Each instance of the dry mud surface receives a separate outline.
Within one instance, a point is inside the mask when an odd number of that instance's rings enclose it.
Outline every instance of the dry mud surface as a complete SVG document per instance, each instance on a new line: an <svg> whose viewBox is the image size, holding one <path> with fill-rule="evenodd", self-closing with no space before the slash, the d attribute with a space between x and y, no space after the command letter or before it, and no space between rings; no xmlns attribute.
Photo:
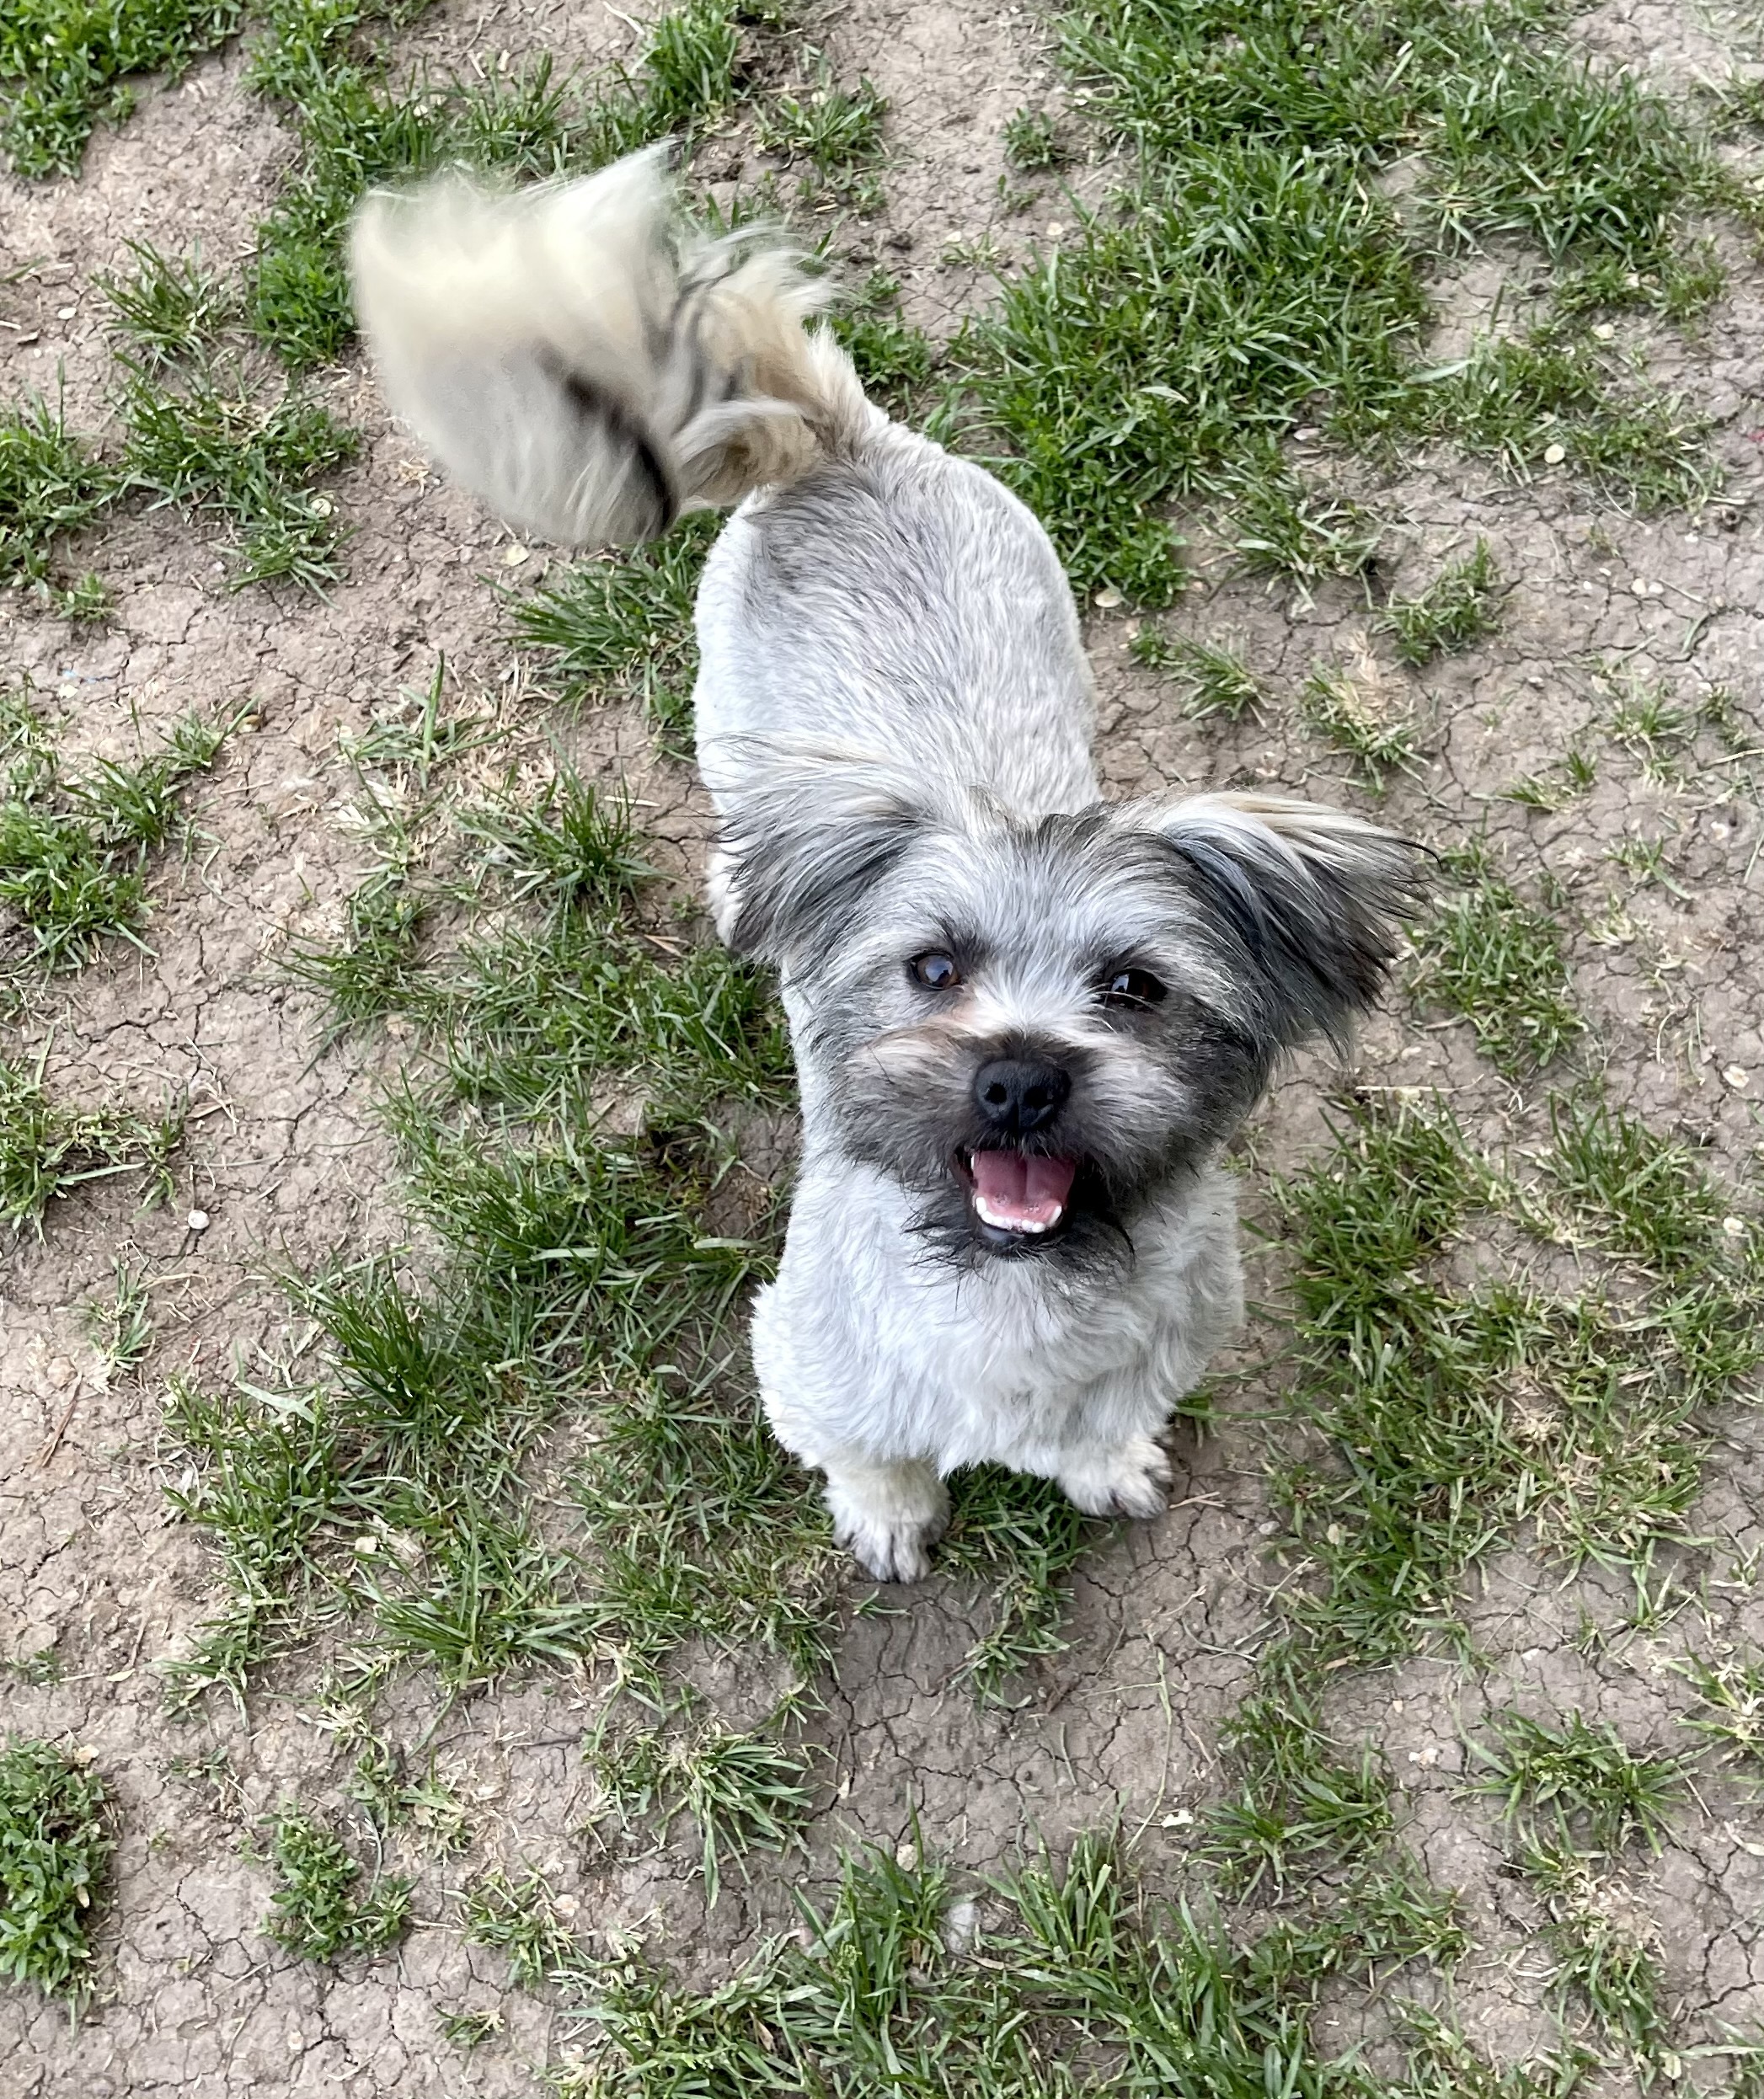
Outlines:
<svg viewBox="0 0 1764 2099"><path fill-rule="evenodd" d="M0 596L0 653L68 712L72 748L126 753L193 708L255 713L193 798L200 841L158 874L151 955L117 948L40 1004L21 1035L62 1093L196 1106L172 1203L139 1213L128 1181L87 1188L0 1257L0 1652L19 1660L53 1646L65 1670L52 1685L0 1680L0 1726L88 1749L114 1786L120 1832L93 2005L78 2025L19 1987L0 1990L0 2091L5 2097L525 2092L553 2043L547 2000L507 1991L500 1957L465 1946L446 1893L497 1858L543 1866L590 1925L639 1925L687 1974L714 1976L785 1913L774 1863L762 1856L706 1919L687 1846L609 1848L582 1832L595 1801L580 1744L605 1690L591 1674L505 1687L452 1707L433 1746L478 1821L473 1852L422 1873L416 1927L393 1957L330 1971L293 1959L260 1935L269 1877L244 1840L281 1800L340 1801L344 1767L299 1672L271 1675L241 1717L219 1701L170 1720L156 1667L214 1604L214 1568L165 1503L159 1391L174 1370L218 1376L290 1345L276 1268L395 1242L404 1231L372 1102L385 1053L349 1041L323 1050L314 1000L277 980L281 943L334 927L360 858L339 814L348 788L337 740L443 657L462 693L495 692L510 668L494 595L508 536L415 460L354 364L329 382L368 441L334 491L355 529L348 580L323 600L260 588L230 595L205 531L158 512L108 526L94 563L117 583L115 623L95 633L57 622L21 591ZM1596 713L1601 659L1684 692L1730 686L1751 744L1764 734L1764 272L1737 254L1730 290L1670 375L1715 415L1728 488L1702 515L1628 519L1564 478L1516 488L1486 466L1441 460L1376 489L1398 590L1486 536L1511 587L1498 636L1419 679L1426 758L1384 805L1416 836L1460 837L1483 820L1526 879L1549 868L1573 896L1573 980L1612 1093L1740 1179L1753 1164L1764 1086L1760 809L1743 766L1664 785L1617 756L1590 793L1552 814L1496 798L1504 785L1550 767ZM1270 1567L1259 1455L1231 1430L1200 1446L1179 1439L1175 1506L1157 1523L1121 1529L1079 1569L1067 1652L1035 1674L1020 1711L982 1713L953 1675L981 1621L975 1596L938 1578L847 1624L829 1695L816 1871L842 1842L922 1838L970 1870L999 1867L1026 1838L1123 1821L1154 1881L1179 1870L1189 1813L1214 1787L1218 1730L1248 1685ZM1472 1605L1482 1669L1427 1659L1342 1684L1333 1717L1382 1741L1399 1781L1410 1838L1436 1882L1460 1891L1477 1947L1457 1984L1465 2027L1504 2062L1552 2044L1533 1898L1510 1875L1491 1810L1460 1795L1464 1734L1492 1705L1610 1718L1633 1744L1681 1744L1668 1657L1682 1628L1589 1646L1580 1625L1624 1605L1622 1584L1573 1586L1514 1551L1496 1563ZM270 197L290 146L223 54L95 138L77 181L0 187L0 386L43 387L64 366L70 421L89 429L102 414L103 323L93 280L132 234L234 258ZM996 227L1003 120L1051 82L1042 28L1028 9L911 3L853 7L826 34L841 75L868 70L891 98L889 218L852 236L858 270L885 243L911 316L936 332L976 296L972 243L1038 232L1059 200ZM1740 1789L1717 1785L1638 1880L1659 1929L1670 2011L1690 2042L1764 2022L1764 1824ZM1125 621L1101 612L1090 622L1110 792L1251 783L1364 800L1346 768L1279 708L1266 728L1197 723L1128 656ZM1241 638L1281 695L1366 630L1365 604L1344 585L1303 596L1246 580L1202 552L1184 625ZM1764 1444L1753 1414L1735 1412L1692 1527L1713 1543L1708 1610L1724 1638L1764 1640L1764 1605L1743 1576L1763 1546ZM1396 1000L1358 1046L1360 1082L1444 1088L1473 1134L1493 1142L1522 1127L1527 1105L1477 1056L1467 1027L1420 1023ZM410 34L441 63L505 48L604 57L635 42L614 12L492 4L443 6ZM1673 83L1724 63L1719 26L1668 5L1607 5L1581 24L1594 43ZM126 1249L152 1276L158 1343L139 1378L104 1385L76 1312ZM687 775L649 758L639 725L599 721L582 731L587 762L637 779L649 827L694 857L703 812ZM1319 1139L1320 1061L1290 1076L1252 1132L1254 1170L1296 1163ZM1668 840L1676 886L1641 888L1604 856L1624 834ZM468 2057L441 2038L439 2009L500 2006L505 2032ZM412 1738L434 1718L434 1693L412 1685L398 1721ZM1268 1336L1253 1328L1237 1361L1250 1409ZM1461 288L1467 323L1491 288L1470 272ZM1272 1282L1279 1254L1255 1252L1251 1284ZM223 1781L178 1777L215 1756Z"/></svg>

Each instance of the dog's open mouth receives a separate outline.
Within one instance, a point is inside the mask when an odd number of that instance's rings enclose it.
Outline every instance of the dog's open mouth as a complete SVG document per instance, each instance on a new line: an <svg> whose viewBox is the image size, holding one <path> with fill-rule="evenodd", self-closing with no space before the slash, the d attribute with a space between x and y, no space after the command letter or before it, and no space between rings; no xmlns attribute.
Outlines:
<svg viewBox="0 0 1764 2099"><path fill-rule="evenodd" d="M1023 1240L1040 1238L1055 1231L1066 1217L1078 1163L1075 1159L1002 1150L979 1150L962 1154L960 1162L972 1208L980 1222L993 1232Z"/></svg>

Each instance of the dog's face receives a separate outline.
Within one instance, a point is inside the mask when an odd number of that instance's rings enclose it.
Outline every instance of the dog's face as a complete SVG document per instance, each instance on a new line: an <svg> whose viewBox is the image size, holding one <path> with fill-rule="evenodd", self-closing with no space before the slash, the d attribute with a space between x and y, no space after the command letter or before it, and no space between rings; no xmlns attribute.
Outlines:
<svg viewBox="0 0 1764 2099"><path fill-rule="evenodd" d="M782 962L797 1000L798 1050L844 1151L910 1190L933 1242L957 1258L1077 1261L1131 1245L1134 1219L1155 1191L1207 1158L1253 1105L1281 1050L1317 1030L1335 1032L1375 995L1392 947L1388 921L1412 881L1409 850L1370 825L1302 805L1210 798L1172 807L1102 808L1024 824L988 811L927 811L873 779L843 799L826 777L739 814L731 831L735 943Z"/></svg>

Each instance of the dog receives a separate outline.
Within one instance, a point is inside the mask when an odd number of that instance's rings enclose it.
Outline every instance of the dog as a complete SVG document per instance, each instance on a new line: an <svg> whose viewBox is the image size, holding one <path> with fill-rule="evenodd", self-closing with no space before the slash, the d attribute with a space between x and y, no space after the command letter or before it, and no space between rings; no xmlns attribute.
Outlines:
<svg viewBox="0 0 1764 2099"><path fill-rule="evenodd" d="M1165 1506L1171 1470L1159 1434L1243 1315L1234 1190L1219 1158L1287 1051L1315 1035L1337 1040L1378 996L1419 883L1415 849L1349 813L1254 793L1107 804L1093 766L1093 688L1070 585L1045 531L998 479L886 416L817 314L825 291L774 235L694 237L682 229L659 149L579 180L499 194L457 174L365 204L351 244L356 311L389 403L457 478L525 533L585 545L652 540L687 509L735 507L707 561L698 599L697 754L720 825L708 885L720 937L778 969L801 1087L800 1171L778 1279L756 1295L751 1349L768 1419L783 1445L823 1476L837 1537L879 1580L917 1580L949 1517L948 1476L986 1461L1054 1480L1082 1511L1149 1519Z"/></svg>

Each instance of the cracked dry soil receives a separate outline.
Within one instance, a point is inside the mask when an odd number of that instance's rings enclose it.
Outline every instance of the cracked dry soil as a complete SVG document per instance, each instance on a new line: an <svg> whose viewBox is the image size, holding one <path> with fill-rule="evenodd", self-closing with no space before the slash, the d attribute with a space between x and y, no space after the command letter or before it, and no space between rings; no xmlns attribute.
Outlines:
<svg viewBox="0 0 1764 2099"><path fill-rule="evenodd" d="M21 1034L61 1093L152 1106L186 1093L197 1110L170 1204L143 1213L125 1180L88 1187L6 1251L0 1318L0 1642L11 1658L56 1649L58 1683L0 1680L0 1726L89 1750L114 1788L120 1837L98 1948L99 1996L78 2025L20 1987L0 1989L0 2094L5 2097L524 2092L550 2046L548 2001L506 1990L500 1958L463 1944L446 1894L490 1861L542 1866L587 1925L639 1926L690 1978L713 1977L788 1915L778 1867L762 1855L705 1918L684 1828L670 1846L601 1845L581 1834L595 1795L580 1749L605 1691L591 1675L508 1685L451 1707L432 1745L476 1819L472 1852L421 1868L416 1927L393 1956L320 1969L262 1936L269 1878L243 1840L282 1800L339 1801L346 1764L314 1712L311 1669L272 1671L241 1717L217 1701L172 1720L154 1668L214 1604L214 1569L163 1500L158 1391L172 1370L216 1376L291 1343L275 1268L397 1242L404 1231L371 1098L390 1053L350 1039L323 1050L314 1001L277 980L284 940L334 927L360 857L337 817L348 786L337 740L444 656L461 692L494 694L509 673L497 600L507 537L460 494L423 473L355 361L329 382L367 442L334 493L355 528L348 580L323 601L262 589L229 594L210 535L162 511L110 523L83 562L114 579L116 619L96 633L57 622L19 591L0 597L4 659L66 710L71 748L124 754L194 707L254 717L191 796L199 837L157 874L150 955L117 947L41 1002ZM1697 341L1657 345L1656 367L1713 415L1728 486L1701 515L1628 519L1562 476L1516 487L1484 464L1434 457L1366 492L1394 522L1384 549L1392 588L1409 591L1483 535L1510 585L1495 638L1405 682L1424 723L1424 758L1382 804L1401 827L1443 843L1485 831L1529 893L1547 870L1563 885L1574 988L1612 1095L1740 1180L1752 1164L1764 1086L1759 804L1743 762L1666 782L1607 740L1593 790L1550 814L1499 798L1606 718L1601 661L1691 697L1728 686L1750 746L1764 734L1764 270L1735 248L1730 286ZM1180 1872L1191 1811L1215 1789L1217 1733L1248 1685L1272 1567L1259 1446L1230 1423L1216 1439L1178 1440L1175 1506L1161 1521L1120 1530L1078 1571L1066 1653L1034 1674L1019 1711L981 1713L953 1676L983 1616L975 1594L938 1578L847 1623L828 1696L815 1868L842 1842L923 1840L972 1870L1002 1866L1024 1840L1123 1820L1155 1885ZM1582 1637L1633 1600L1617 1578L1561 1581L1516 1546L1493 1564L1469 1605L1483 1667L1426 1659L1340 1684L1330 1718L1382 1743L1400 1782L1409 1835L1435 1882L1459 1891L1476 1945L1456 1988L1465 2028L1503 2062L1554 2046L1533 1898L1510 1872L1491 1809L1461 1796L1464 1732L1495 1706L1609 1718L1633 1745L1681 1746L1683 1621L1602 1644ZM234 259L270 198L291 143L240 86L237 52L204 62L94 143L77 181L0 184L0 361L13 393L66 377L70 422L100 423L106 364L95 272L120 266L127 235ZM891 99L888 218L848 234L849 268L887 257L912 318L937 333L985 290L974 243L1018 248L1062 209L1056 187L1008 222L996 200L1004 118L1054 81L1038 21L972 0L858 1L827 33L841 77L867 70ZM1366 804L1350 770L1298 724L1291 696L1368 628L1365 601L1345 585L1302 596L1246 579L1200 542L1184 628L1241 638L1279 698L1264 724L1196 722L1129 656L1130 622L1099 613L1090 622L1110 792L1258 783ZM1717 1778L1635 1881L1661 1949L1668 2011L1687 2043L1764 2022L1764 1824L1740 1785ZM1361 1038L1352 1076L1361 1084L1441 1088L1483 1142L1535 1137L1537 1109L1478 1058L1467 1026L1419 1021L1398 995ZM1692 1529L1710 1541L1703 1638L1764 1641L1764 1605L1740 1573L1764 1546L1764 1432L1739 1410L1727 1420ZM636 35L614 11L449 0L412 35L436 63L545 47L578 61L628 52ZM1614 2L1581 20L1593 45L1678 90L1727 62L1716 29L1686 8ZM606 718L582 726L583 764L634 780L646 825L692 864L704 806L686 773L650 757L639 724ZM127 1248L151 1275L157 1345L138 1378L104 1384L77 1312ZM1320 1140L1322 1090L1339 1076L1316 1059L1291 1073L1255 1121L1248 1173L1299 1162ZM1446 296L1441 341L1487 312L1506 264L1483 259ZM1232 1410L1254 1411L1278 1339L1257 1326L1236 1353ZM1666 841L1672 884L1639 885L1607 853L1632 836ZM441 2010L496 2007L505 2029L468 2057L441 2037ZM435 1721L436 1693L407 1684L393 1732L412 1739ZM1277 1285L1280 1248L1251 1241L1252 1291ZM704 1681L733 1715L754 1695L733 1669Z"/></svg>

